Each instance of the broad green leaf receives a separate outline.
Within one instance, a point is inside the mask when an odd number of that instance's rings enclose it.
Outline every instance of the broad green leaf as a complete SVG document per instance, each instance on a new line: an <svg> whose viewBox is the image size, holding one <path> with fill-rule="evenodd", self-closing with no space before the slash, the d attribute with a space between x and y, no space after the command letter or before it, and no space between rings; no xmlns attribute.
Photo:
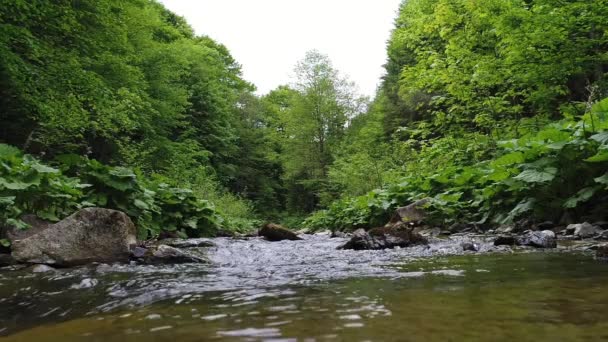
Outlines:
<svg viewBox="0 0 608 342"><path fill-rule="evenodd" d="M5 158L10 157L19 156L21 155L21 151L17 148L10 145L0 143L0 158Z"/></svg>
<svg viewBox="0 0 608 342"><path fill-rule="evenodd" d="M601 184L608 185L608 173L607 173L602 176L595 178L594 181Z"/></svg>
<svg viewBox="0 0 608 342"><path fill-rule="evenodd" d="M36 162L31 164L31 167L40 173L51 173L56 174L54 173L59 173L59 170L54 168L43 165L39 163Z"/></svg>
<svg viewBox="0 0 608 342"><path fill-rule="evenodd" d="M150 206L145 202L139 199L135 199L134 202L133 202L136 207L143 210L149 210L150 208Z"/></svg>
<svg viewBox="0 0 608 342"><path fill-rule="evenodd" d="M0 177L0 189L5 188L3 189L16 190L24 190L32 186L39 184L39 181L38 183L32 182L24 182L16 180L10 181Z"/></svg>
<svg viewBox="0 0 608 342"><path fill-rule="evenodd" d="M558 169L552 167L548 167L541 171L537 170L526 170L520 173L518 176L514 177L515 179L529 183L543 183L551 181L554 179Z"/></svg>
<svg viewBox="0 0 608 342"><path fill-rule="evenodd" d="M6 248L10 247L11 246L11 242L7 239L0 239L0 246L2 246Z"/></svg>
<svg viewBox="0 0 608 342"><path fill-rule="evenodd" d="M6 206L11 205L13 205L16 198L15 196L7 196L3 197L0 197L0 205Z"/></svg>
<svg viewBox="0 0 608 342"><path fill-rule="evenodd" d="M110 174L117 177L122 178L134 178L136 177L135 173L131 169L123 167L115 167L108 173Z"/></svg>
<svg viewBox="0 0 608 342"><path fill-rule="evenodd" d="M600 143L604 145L608 144L608 131L604 132L602 132L594 135L589 138Z"/></svg>
<svg viewBox="0 0 608 342"><path fill-rule="evenodd" d="M563 207L566 208L575 208L579 205L577 204L588 201L600 188L596 186L597 187L588 187L584 188L579 191L573 196L569 198L564 202Z"/></svg>
<svg viewBox="0 0 608 342"><path fill-rule="evenodd" d="M608 161L608 150L602 150L595 155L589 158L585 159L585 161L595 163Z"/></svg>

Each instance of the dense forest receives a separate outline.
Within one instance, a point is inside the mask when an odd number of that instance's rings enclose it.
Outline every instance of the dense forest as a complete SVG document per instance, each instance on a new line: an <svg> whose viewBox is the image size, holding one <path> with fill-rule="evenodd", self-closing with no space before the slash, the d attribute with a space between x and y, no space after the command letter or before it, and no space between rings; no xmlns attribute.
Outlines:
<svg viewBox="0 0 608 342"><path fill-rule="evenodd" d="M393 209L424 198L438 225L473 223L487 227L521 220L567 222L587 217L608 221L608 89L608 0L409 0L402 2L388 46L386 72L373 100L358 95L355 86L320 52L310 51L294 68L297 79L262 96L256 95L255 86L243 79L239 64L221 43L195 33L186 21L152 0L49 1L33 0L0 3L0 222L25 227L20 215L28 213L56 222L80 208L94 206L123 210L136 222L142 240L162 235L203 236L255 228L264 221L278 221L295 228L346 230L383 224Z"/></svg>

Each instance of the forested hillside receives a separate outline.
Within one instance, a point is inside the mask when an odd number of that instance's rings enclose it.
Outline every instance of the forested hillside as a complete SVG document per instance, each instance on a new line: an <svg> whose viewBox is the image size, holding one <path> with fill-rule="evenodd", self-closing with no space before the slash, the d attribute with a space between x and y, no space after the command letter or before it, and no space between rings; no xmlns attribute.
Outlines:
<svg viewBox="0 0 608 342"><path fill-rule="evenodd" d="M263 96L255 95L255 86L243 79L239 65L221 43L195 33L185 20L151 0L50 1L38 0L0 3L0 219L10 224L24 226L18 217L30 212L55 222L82 207L99 206L124 210L136 221L143 239L165 234L197 236L256 227L262 220L278 220L294 227L348 229L381 225L394 208L424 198L439 225L468 222L489 226L524 219L566 221L590 216L607 220L608 106L608 82L608 1L508 0L409 0L402 3L388 46L386 73L373 101L357 95L356 87L321 53L311 50L295 67L296 80Z"/></svg>
<svg viewBox="0 0 608 342"><path fill-rule="evenodd" d="M329 172L330 180L342 188L343 198L309 219L309 225L341 229L382 224L392 208L426 198L440 225L463 222L490 226L525 218L558 222L584 218L605 219L608 148L605 130L608 107L606 75L608 71L608 1L562 1L546 0L524 1L410 0L403 2L389 43L385 77L370 110L350 126L344 146Z"/></svg>

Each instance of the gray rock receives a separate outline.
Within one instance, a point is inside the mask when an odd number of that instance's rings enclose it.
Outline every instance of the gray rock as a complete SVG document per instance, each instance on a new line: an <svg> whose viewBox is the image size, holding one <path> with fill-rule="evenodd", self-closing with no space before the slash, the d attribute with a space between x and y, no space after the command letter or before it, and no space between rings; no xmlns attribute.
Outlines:
<svg viewBox="0 0 608 342"><path fill-rule="evenodd" d="M277 224L270 223L265 225L259 230L258 235L264 237L270 241L295 240L303 240L293 232Z"/></svg>
<svg viewBox="0 0 608 342"><path fill-rule="evenodd" d="M129 262L130 246L136 244L136 229L133 223L127 215L119 211L99 208L85 208L55 224L50 225L37 233L26 238L12 241L12 255L18 262L46 264L62 266L69 266L85 264L92 262Z"/></svg>
<svg viewBox="0 0 608 342"><path fill-rule="evenodd" d="M35 273L43 273L54 272L55 270L55 269L47 265L36 265L32 268L32 272Z"/></svg>
<svg viewBox="0 0 608 342"><path fill-rule="evenodd" d="M144 262L148 264L173 264L196 263L206 263L209 261L201 255L189 251L185 251L165 245L158 245L147 250L143 258Z"/></svg>
<svg viewBox="0 0 608 342"><path fill-rule="evenodd" d="M429 229L424 229L419 231L419 234L423 235L421 236L431 237L435 237L441 234L441 229L439 228L427 228Z"/></svg>
<svg viewBox="0 0 608 342"><path fill-rule="evenodd" d="M140 258L144 257L148 249L143 247L137 246L131 249L131 253L132 257L136 258Z"/></svg>
<svg viewBox="0 0 608 342"><path fill-rule="evenodd" d="M557 241L556 236L554 232L549 230L542 231L535 231L529 232L517 238L517 244L524 246L530 246L538 248L553 248L557 247Z"/></svg>
<svg viewBox="0 0 608 342"><path fill-rule="evenodd" d="M366 250L377 250L408 247L428 243L427 239L421 235L414 232L413 228L407 227L407 224L398 224L392 227L375 228L367 232L362 229L355 231L352 238L347 243L342 246L338 247L338 249Z"/></svg>
<svg viewBox="0 0 608 342"><path fill-rule="evenodd" d="M567 229L569 231L573 229L573 234L581 238L589 238L593 237L599 233L600 229L597 228L599 227L594 226L587 222L583 222L585 223L577 224L573 224L568 226Z"/></svg>
<svg viewBox="0 0 608 342"><path fill-rule="evenodd" d="M159 241L159 244L177 248L187 248L208 247L215 247L216 245L209 239L201 238L196 239L166 239Z"/></svg>
<svg viewBox="0 0 608 342"><path fill-rule="evenodd" d="M84 278L79 284L75 284L70 287L73 289L86 289L95 287L98 284L98 280L90 278Z"/></svg>
<svg viewBox="0 0 608 342"><path fill-rule="evenodd" d="M478 244L471 242L463 242L461 245L464 251L471 251L475 252L479 251L480 248Z"/></svg>
<svg viewBox="0 0 608 342"><path fill-rule="evenodd" d="M425 220L427 216L426 208L429 203L429 199L422 199L411 204L407 206L397 208L394 213L390 220L389 224L387 226L393 225L400 222L409 223L419 223Z"/></svg>

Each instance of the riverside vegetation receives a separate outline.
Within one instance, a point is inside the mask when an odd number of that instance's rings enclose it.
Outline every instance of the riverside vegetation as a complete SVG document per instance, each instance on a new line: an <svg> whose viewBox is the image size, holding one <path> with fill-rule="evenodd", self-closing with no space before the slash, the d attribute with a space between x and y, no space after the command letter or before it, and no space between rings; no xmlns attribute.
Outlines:
<svg viewBox="0 0 608 342"><path fill-rule="evenodd" d="M195 33L188 23L155 0L14 0L0 2L0 337L5 341L72 340L303 340L587 340L608 339L608 243L608 0L403 0L387 48L386 71L372 100L358 94L356 86L319 51L309 51L295 67L295 80L261 96L253 85L242 78L241 67L222 43Z"/></svg>
<svg viewBox="0 0 608 342"><path fill-rule="evenodd" d="M242 79L240 67L223 45L205 36L197 36L184 20L154 1L49 2L16 0L0 5L0 219L4 225L27 228L20 215L31 214L56 222L81 208L95 206L125 211L137 225L139 238L212 236L226 230L247 231L271 219L293 227L340 230L374 227L385 223L394 209L424 198L434 224L474 223L489 228L523 219L561 223L607 219L608 108L606 74L608 70L608 4L604 1L482 1L412 0L402 3L388 47L387 71L373 101L358 95L353 84L336 70L325 55L311 50L296 67L296 81L261 96L254 95L255 86Z"/></svg>

